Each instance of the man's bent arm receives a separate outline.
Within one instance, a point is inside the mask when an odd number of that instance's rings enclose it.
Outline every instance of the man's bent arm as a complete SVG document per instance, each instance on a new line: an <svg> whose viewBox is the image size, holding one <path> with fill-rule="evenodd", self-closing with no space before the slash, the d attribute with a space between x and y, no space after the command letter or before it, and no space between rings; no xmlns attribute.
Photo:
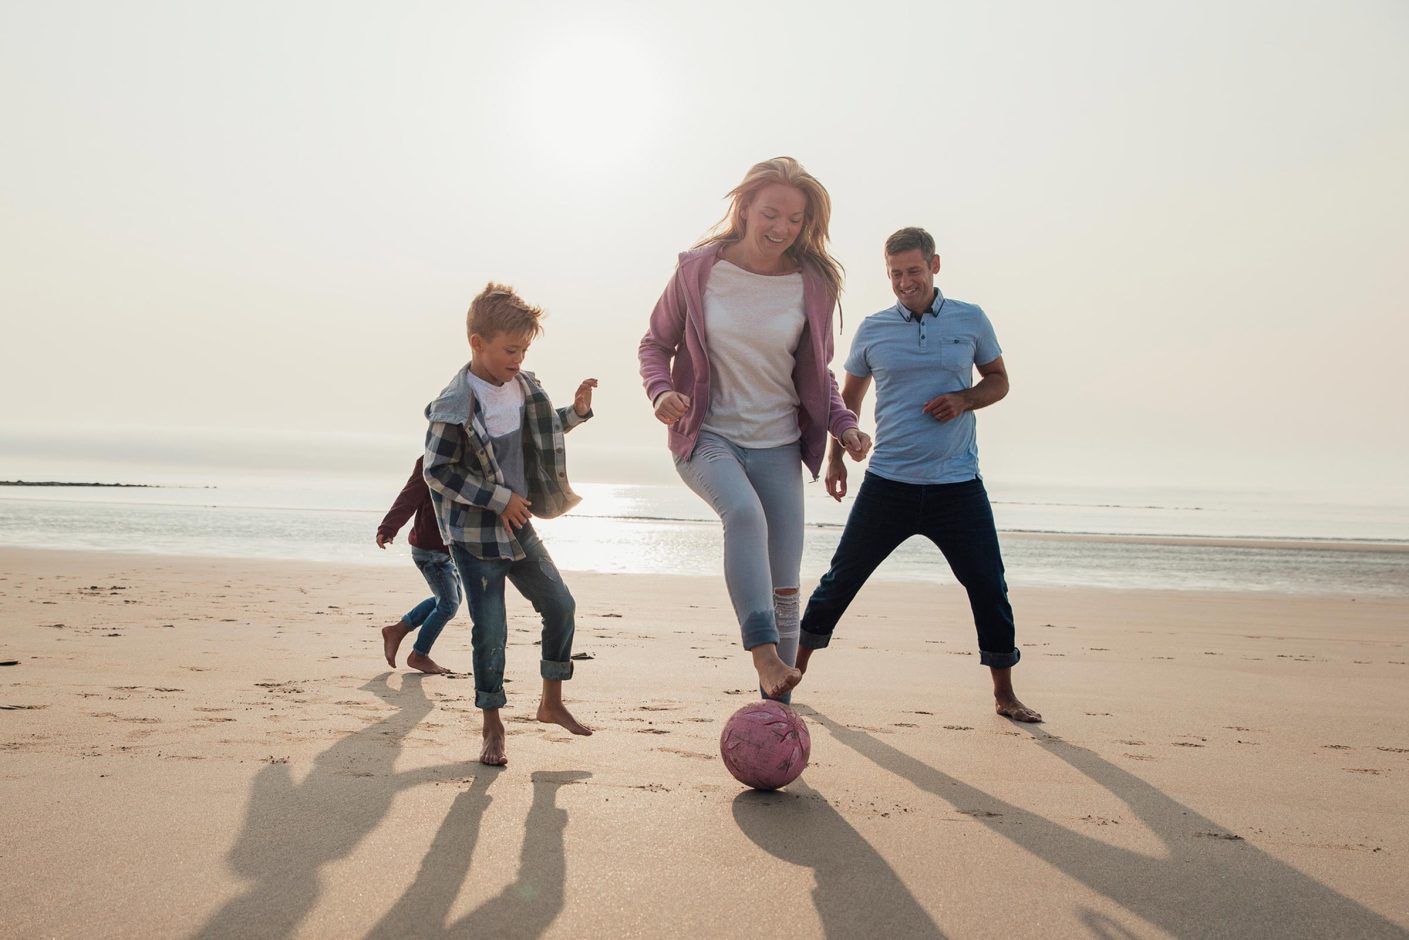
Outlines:
<svg viewBox="0 0 1409 940"><path fill-rule="evenodd" d="M861 407L871 382L871 377L860 377L844 372L845 378L841 390L842 399L848 409L854 413L859 419ZM831 438L829 448L828 458L832 461L841 462L846 452L845 448L837 438Z"/></svg>
<svg viewBox="0 0 1409 940"><path fill-rule="evenodd" d="M962 394L970 411L986 407L1003 399L1008 394L1010 386L1007 372L1001 356L991 362L975 366L982 378L977 384Z"/></svg>

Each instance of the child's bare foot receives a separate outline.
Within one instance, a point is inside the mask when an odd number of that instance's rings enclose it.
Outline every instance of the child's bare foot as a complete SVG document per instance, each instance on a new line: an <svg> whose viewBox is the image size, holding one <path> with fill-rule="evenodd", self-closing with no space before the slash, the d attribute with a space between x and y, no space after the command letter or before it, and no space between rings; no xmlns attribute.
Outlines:
<svg viewBox="0 0 1409 940"><path fill-rule="evenodd" d="M1039 713L1023 704L1015 697L1009 697L996 699L996 713L1016 721L1030 723L1039 723L1043 721L1042 717Z"/></svg>
<svg viewBox="0 0 1409 940"><path fill-rule="evenodd" d="M813 650L806 647L799 647L796 656L795 667L800 674L805 674L807 670L807 665Z"/></svg>
<svg viewBox="0 0 1409 940"><path fill-rule="evenodd" d="M406 663L407 667L429 674L448 674L452 671L434 662L430 657L413 650L408 656Z"/></svg>
<svg viewBox="0 0 1409 940"><path fill-rule="evenodd" d="M577 721L561 702L553 703L545 701L539 703L536 719L543 723L551 723L559 725L576 735L589 736L593 733L591 729Z"/></svg>
<svg viewBox="0 0 1409 940"><path fill-rule="evenodd" d="M505 728L498 715L497 709L492 712L486 709L482 733L483 743L479 761L483 764L494 766L502 766L507 765Z"/></svg>
<svg viewBox="0 0 1409 940"><path fill-rule="evenodd" d="M776 698L785 694L801 681L802 673L799 669L789 666L778 657L776 644L765 644L751 649L755 667L759 676L760 687L767 696Z"/></svg>
<svg viewBox="0 0 1409 940"><path fill-rule="evenodd" d="M404 619L394 624L383 627L381 632L384 640L384 654L389 666L394 668L396 664L395 659L400 643L413 628Z"/></svg>

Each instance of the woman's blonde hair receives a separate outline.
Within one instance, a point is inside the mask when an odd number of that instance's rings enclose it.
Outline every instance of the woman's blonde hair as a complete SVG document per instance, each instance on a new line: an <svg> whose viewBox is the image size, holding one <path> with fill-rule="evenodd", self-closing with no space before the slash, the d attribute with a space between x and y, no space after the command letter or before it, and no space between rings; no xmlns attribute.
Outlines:
<svg viewBox="0 0 1409 940"><path fill-rule="evenodd" d="M762 188L774 184L783 184L802 191L807 203L802 229L794 242L785 253L802 267L810 265L818 271L836 296L841 293L844 269L828 250L831 205L828 191L792 157L781 156L755 164L748 172L742 182L727 194L732 201L728 212L695 247L715 244L729 245L742 239L745 227L743 212Z"/></svg>

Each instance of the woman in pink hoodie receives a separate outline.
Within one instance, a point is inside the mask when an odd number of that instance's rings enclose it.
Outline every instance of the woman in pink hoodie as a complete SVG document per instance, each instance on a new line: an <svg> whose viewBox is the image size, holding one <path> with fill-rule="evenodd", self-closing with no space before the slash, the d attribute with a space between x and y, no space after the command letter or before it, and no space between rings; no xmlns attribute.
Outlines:
<svg viewBox="0 0 1409 940"><path fill-rule="evenodd" d="M863 459L871 443L843 402L828 366L833 355L832 320L842 282L842 268L827 250L830 198L825 188L793 158L781 157L756 164L730 193L731 207L723 220L693 250L680 254L677 268L655 308L639 348L640 372L657 418L668 427L668 440L679 476L722 518L725 579L740 626L744 648L751 652L763 695L785 701L802 675L794 666L799 632L799 583L804 521L801 467L817 479L829 434L839 439L855 460Z"/></svg>

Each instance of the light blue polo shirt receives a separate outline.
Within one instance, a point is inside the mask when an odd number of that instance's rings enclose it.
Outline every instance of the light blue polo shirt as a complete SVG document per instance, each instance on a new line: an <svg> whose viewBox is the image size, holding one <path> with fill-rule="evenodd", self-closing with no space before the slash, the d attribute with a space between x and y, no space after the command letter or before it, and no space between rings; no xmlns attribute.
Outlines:
<svg viewBox="0 0 1409 940"><path fill-rule="evenodd" d="M948 422L941 422L921 411L926 402L939 395L971 388L975 364L988 364L1003 354L990 322L980 307L948 298L938 292L928 312L917 316L900 304L867 317L858 328L843 369L853 376L873 378L876 390L876 435L868 470L888 480L914 484L936 484L968 481L979 475L975 414L971 410Z"/></svg>

